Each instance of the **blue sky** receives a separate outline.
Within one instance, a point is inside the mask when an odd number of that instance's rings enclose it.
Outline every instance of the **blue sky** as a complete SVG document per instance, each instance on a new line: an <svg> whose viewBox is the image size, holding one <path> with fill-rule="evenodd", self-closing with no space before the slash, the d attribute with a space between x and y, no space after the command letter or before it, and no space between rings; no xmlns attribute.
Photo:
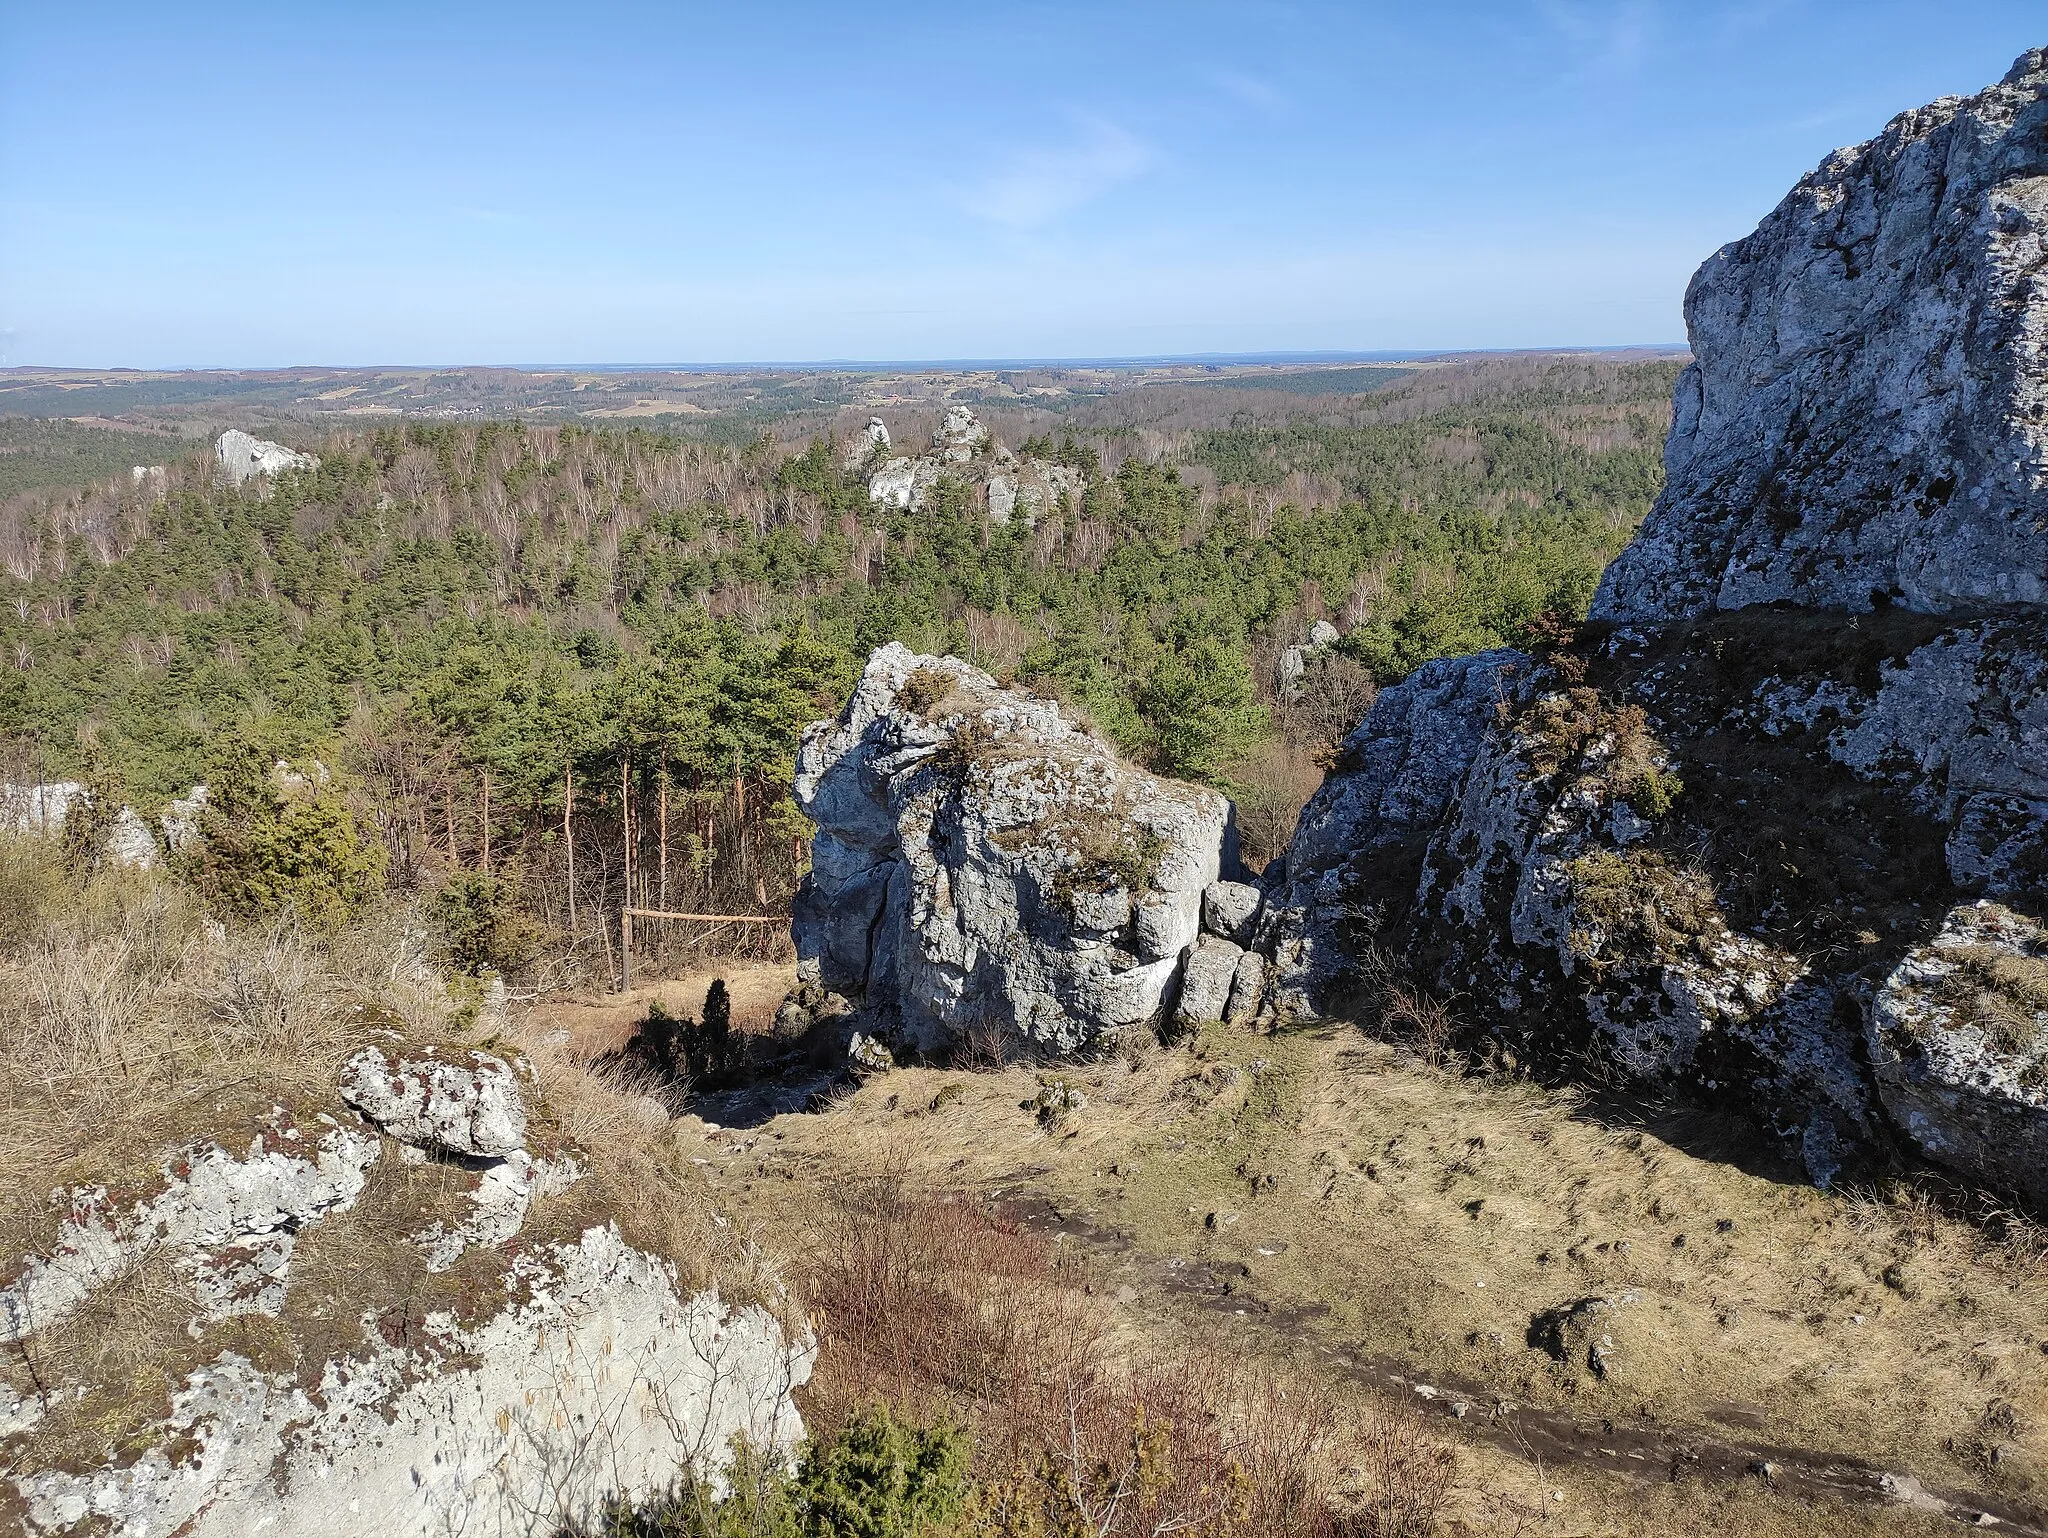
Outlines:
<svg viewBox="0 0 2048 1538"><path fill-rule="evenodd" d="M2048 7L2035 0L1402 0L1398 3L639 4L73 4L0 0L0 354L6 362L85 366L870 360L1625 344L1678 339L1684 282L1707 253L1750 229L1804 170L1908 106L1991 83L2026 45L2048 43Z"/></svg>

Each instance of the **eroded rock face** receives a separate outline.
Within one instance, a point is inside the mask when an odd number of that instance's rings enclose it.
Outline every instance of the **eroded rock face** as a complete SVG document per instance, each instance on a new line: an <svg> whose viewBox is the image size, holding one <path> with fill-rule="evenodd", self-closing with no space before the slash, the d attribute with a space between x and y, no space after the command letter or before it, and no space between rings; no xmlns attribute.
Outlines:
<svg viewBox="0 0 2048 1538"><path fill-rule="evenodd" d="M272 441L259 439L241 430L228 430L220 435L216 445L216 454L224 478L233 484L240 485L258 476L274 476L288 470L318 468L318 457L296 452Z"/></svg>
<svg viewBox="0 0 2048 1538"><path fill-rule="evenodd" d="M1214 792L1144 774L1062 714L1055 703L997 683L957 659L920 656L894 643L873 653L843 714L808 729L798 756L794 787L800 806L818 825L811 872L796 900L793 925L803 981L865 1004L861 1030L898 1050L939 1052L975 1034L1029 1053L1059 1053L1164 1018L1187 951L1200 935L1204 889L1237 866L1230 804Z"/></svg>
<svg viewBox="0 0 2048 1538"><path fill-rule="evenodd" d="M2048 351L2048 292L2039 281L2048 242L2048 51L2024 53L1998 86L1900 114L1874 141L1835 154L1798 184L1752 234L1720 250L1693 278L1685 302L1695 361L1680 378L1665 456L1667 484L1640 536L1603 577L1594 616L1639 624L1776 601L1857 611L1888 600L1935 613L2048 601Z"/></svg>
<svg viewBox="0 0 2048 1538"><path fill-rule="evenodd" d="M373 1048L359 1053L343 1069L342 1097L388 1134L408 1144L468 1158L499 1158L523 1149L526 1139L525 1109L514 1069L500 1057L473 1051L451 1058L432 1052L404 1056Z"/></svg>
<svg viewBox="0 0 2048 1538"><path fill-rule="evenodd" d="M1268 894L1258 942L1273 956L1273 1000L1288 1014L1385 1012L1419 990L1471 1044L1564 1077L1590 1070L1742 1110L1781 1136L1817 1181L1907 1147L1993 1186L2047 1203L2048 1101L2036 1088L2035 976L2040 906L2048 899L2048 460L2043 304L2032 274L2048 262L2048 57L2032 52L1992 91L1902 115L1873 143L1832 157L1750 236L1707 262L1687 297L1697 361L1680 379L1664 496L1602 581L1594 626L1575 647L1542 661L1505 654L1432 663L1383 695L1308 808Z"/></svg>
<svg viewBox="0 0 2048 1538"><path fill-rule="evenodd" d="M773 1318L757 1307L728 1308L713 1291L681 1299L668 1269L599 1226L576 1242L523 1255L510 1268L516 1303L477 1327L435 1315L415 1348L397 1346L371 1331L358 1354L328 1363L316 1396L232 1353L193 1373L173 1397L161 1442L130 1463L82 1472L52 1469L15 1481L31 1530L54 1534L95 1518L116 1538L179 1532L195 1538L238 1538L255 1531L290 1538L329 1538L342 1512L350 1529L402 1538L439 1538L450 1531L518 1538L591 1514L607 1493L664 1489L682 1463L722 1468L736 1434L760 1448L787 1449L803 1434L790 1392L807 1380L814 1352L808 1341L790 1344Z"/></svg>
<svg viewBox="0 0 2048 1538"><path fill-rule="evenodd" d="M740 1435L762 1450L787 1451L804 1433L791 1393L807 1379L816 1347L758 1306L727 1307L714 1289L683 1298L668 1264L626 1245L613 1225L586 1227L574 1241L512 1244L533 1205L581 1175L572 1153L537 1156L520 1145L475 1162L471 1215L411 1236L435 1273L473 1247L497 1248L501 1260L446 1296L460 1305L418 1312L414 1298L367 1292L339 1308L325 1292L285 1312L295 1244L312 1242L334 1215L377 1199L366 1178L385 1147L379 1134L326 1117L302 1131L280 1107L244 1158L205 1143L167 1158L161 1191L131 1204L96 1189L70 1191L54 1244L26 1261L0 1297L0 1338L21 1341L59 1324L90 1296L165 1250L190 1293L191 1339L235 1314L268 1314L293 1350L312 1348L296 1375L267 1369L228 1349L182 1374L162 1413L107 1462L82 1467L69 1456L22 1458L23 1439L60 1437L70 1391L66 1382L0 1383L0 1449L8 1456L11 1507L37 1535L89 1529L121 1538L235 1538L254 1532L321 1538L343 1525L398 1538L442 1538L450 1531L517 1538L588 1520L608 1495L640 1497L665 1488L691 1463L716 1480ZM503 1146L517 1102L516 1075L500 1060L374 1055L350 1064L350 1083L387 1114L406 1157ZM382 1087L396 1065L409 1071L417 1093ZM340 1329L299 1338L307 1313Z"/></svg>
<svg viewBox="0 0 2048 1538"><path fill-rule="evenodd" d="M1931 1159L1975 1173L2048 1209L2048 927L1999 903L1981 900L1952 908L1932 942L1909 953L1884 981L1871 1006L1867 1031L1870 1058L1884 1105L1909 1138Z"/></svg>
<svg viewBox="0 0 2048 1538"><path fill-rule="evenodd" d="M201 1320L243 1313L277 1313L283 1299L294 1235L306 1225L353 1206L380 1151L377 1139L333 1125L304 1131L281 1116L240 1159L213 1143L176 1151L162 1166L162 1190L124 1207L102 1187L64 1192L64 1213L56 1241L47 1252L25 1258L15 1282L0 1291L0 1341L18 1341L63 1322L97 1289L161 1250L169 1250L195 1287Z"/></svg>

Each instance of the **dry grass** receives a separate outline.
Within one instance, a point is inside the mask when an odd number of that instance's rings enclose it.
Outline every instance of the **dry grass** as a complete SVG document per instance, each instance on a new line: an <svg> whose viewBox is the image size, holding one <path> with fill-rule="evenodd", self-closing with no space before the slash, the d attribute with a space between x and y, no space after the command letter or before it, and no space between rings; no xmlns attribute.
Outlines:
<svg viewBox="0 0 2048 1538"><path fill-rule="evenodd" d="M2041 1042L2044 1018L2048 1018L2048 960L1986 946L1946 947L1938 954L1956 967L1942 982L1940 993L1958 1009L1961 1022L1978 1026L2002 1050L2015 1055L2033 1050Z"/></svg>
<svg viewBox="0 0 2048 1538"><path fill-rule="evenodd" d="M1921 1188L1838 1196L1744 1169L1757 1144L1741 1124L1703 1112L1658 1114L1635 1126L1605 1122L1580 1101L1520 1082L1454 1076L1345 1029L1262 1037L1215 1028L1188 1043L1071 1070L1090 1104L1051 1130L1018 1107L1034 1086L1028 1069L972 1074L907 1069L874 1080L828 1115L782 1118L751 1134L693 1127L706 1198L767 1243L802 1249L815 1221L804 1197L855 1169L897 1168L910 1186L1033 1198L1097 1237L1077 1240L1090 1293L1127 1361L1221 1331L1227 1347L1282 1377L1334 1361L1391 1362L1413 1380L1452 1384L1591 1427L1581 1462L1546 1469L1485 1440L1468 1444L1451 1509L1469 1534L1517 1531L1500 1500L1523 1500L1530 1533L1752 1535L1931 1531L1930 1519L1694 1479L1646 1483L1599 1471L1602 1423L1659 1427L1682 1439L1810 1448L1912 1472L1933 1487L1987 1490L2022 1507L2041 1504L2048 1467L2047 1244L2018 1221L1963 1221ZM1576 1298L1641 1293L1618 1311L1609 1376L1558 1363L1526 1342L1532 1316Z"/></svg>
<svg viewBox="0 0 2048 1538"><path fill-rule="evenodd" d="M414 913L398 908L338 932L308 932L286 920L242 930L214 925L171 881L112 872L78 885L48 865L46 850L0 842L0 876L11 880L13 944L0 958L0 1281L21 1257L46 1250L59 1232L55 1190L102 1184L121 1209L162 1189L164 1160L178 1147L205 1140L239 1153L282 1114L309 1128L321 1114L355 1120L338 1095L339 1066L361 1045L398 1035L417 1045L446 1042L524 1056L533 1073L528 1142L537 1154L572 1148L588 1173L566 1192L536 1202L516 1242L528 1246L572 1240L589 1226L616 1221L629 1240L676 1263L682 1286L718 1280L730 1294L786 1303L771 1261L709 1214L667 1116L639 1097L593 1078L554 1033L476 1023L429 967L427 934ZM164 1254L151 1255L95 1293L77 1313L9 1351L0 1369L18 1392L65 1389L34 1434L9 1449L12 1468L87 1464L139 1454L186 1371L229 1350L313 1388L326 1361L362 1348L365 1317L389 1340L409 1340L430 1311L480 1319L506 1304L502 1253L473 1249L448 1271L430 1274L416 1234L466 1216L477 1173L447 1163L406 1161L388 1146L353 1209L309 1225L298 1235L282 1318L247 1316L199 1327L189 1282Z"/></svg>
<svg viewBox="0 0 2048 1538"><path fill-rule="evenodd" d="M881 1176L844 1185L823 1203L812 1222L801 1282L821 1328L821 1356L807 1400L812 1429L827 1432L860 1408L880 1400L920 1418L962 1423L971 1431L984 1497L977 1530L996 1538L1088 1532L1102 1538L1184 1530L1232 1538L1422 1538L1433 1530L1451 1481L1456 1456L1407 1410L1343 1406L1308 1373L1277 1374L1222 1344L1150 1344L1132 1352L1115 1334L1111 1312L1091 1292L1087 1271L1050 1241L959 1197L913 1195L897 1177Z"/></svg>

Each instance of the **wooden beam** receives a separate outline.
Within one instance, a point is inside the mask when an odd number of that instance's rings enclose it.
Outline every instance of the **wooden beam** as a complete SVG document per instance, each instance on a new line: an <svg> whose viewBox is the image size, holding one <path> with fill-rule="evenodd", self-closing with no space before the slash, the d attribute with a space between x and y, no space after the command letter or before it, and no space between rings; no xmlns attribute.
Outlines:
<svg viewBox="0 0 2048 1538"><path fill-rule="evenodd" d="M624 911L627 915L650 918L729 923L781 924L789 922L785 915L736 915L678 912L638 907L628 907Z"/></svg>

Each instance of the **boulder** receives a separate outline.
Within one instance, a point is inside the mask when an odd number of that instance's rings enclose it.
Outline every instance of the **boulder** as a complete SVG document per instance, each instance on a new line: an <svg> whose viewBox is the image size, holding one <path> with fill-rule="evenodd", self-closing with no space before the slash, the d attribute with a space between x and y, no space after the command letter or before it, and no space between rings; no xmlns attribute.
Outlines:
<svg viewBox="0 0 2048 1538"><path fill-rule="evenodd" d="M2048 1209L2048 927L1990 900L1951 908L1933 942L1913 949L1884 980L1869 1011L1869 1055L1883 1104L1911 1141L1930 1158L2021 1195L2038 1208Z"/></svg>
<svg viewBox="0 0 2048 1538"><path fill-rule="evenodd" d="M1203 890L1238 861L1230 803L1212 791L1150 775L1126 763L1101 738L1064 717L1057 703L1008 687L957 659L921 656L893 643L872 654L842 715L808 728L799 751L793 787L800 807L817 825L811 868L793 907L800 982L860 1002L863 1031L897 1052L938 1053L973 1035L1033 1055L1074 1051L1103 1036L1161 1023L1185 953L1200 934Z"/></svg>
<svg viewBox="0 0 2048 1538"><path fill-rule="evenodd" d="M341 1096L389 1135L412 1146L465 1158L501 1158L523 1149L526 1135L525 1109L516 1076L504 1059L478 1051L443 1056L434 1049L408 1057L369 1047L352 1057L343 1070Z"/></svg>
<svg viewBox="0 0 2048 1538"><path fill-rule="evenodd" d="M1180 986L1180 996L1175 1009L1175 1020L1183 1027L1224 1020L1243 951L1235 943L1206 934L1184 957Z"/></svg>
<svg viewBox="0 0 2048 1538"><path fill-rule="evenodd" d="M318 468L318 457L297 452L271 441L259 439L244 431L231 429L222 433L216 442L216 453L223 477L230 483L238 486L254 478L274 476L289 470Z"/></svg>
<svg viewBox="0 0 2048 1538"><path fill-rule="evenodd" d="M1204 889L1202 904L1203 927L1208 932L1241 945L1249 939L1263 898L1262 890L1252 882L1218 881Z"/></svg>
<svg viewBox="0 0 2048 1538"><path fill-rule="evenodd" d="M1971 97L1948 97L1896 117L1875 140L1828 156L1751 234L1719 250L1692 279L1684 305L1694 360L1679 380L1665 453L1666 484L1642 532L1601 579L1594 617L1638 624L1780 601L1856 612L1887 602L1936 613L2048 601L2048 412L2048 313L2037 280L2048 232L2048 51L2029 50L1999 84Z"/></svg>

